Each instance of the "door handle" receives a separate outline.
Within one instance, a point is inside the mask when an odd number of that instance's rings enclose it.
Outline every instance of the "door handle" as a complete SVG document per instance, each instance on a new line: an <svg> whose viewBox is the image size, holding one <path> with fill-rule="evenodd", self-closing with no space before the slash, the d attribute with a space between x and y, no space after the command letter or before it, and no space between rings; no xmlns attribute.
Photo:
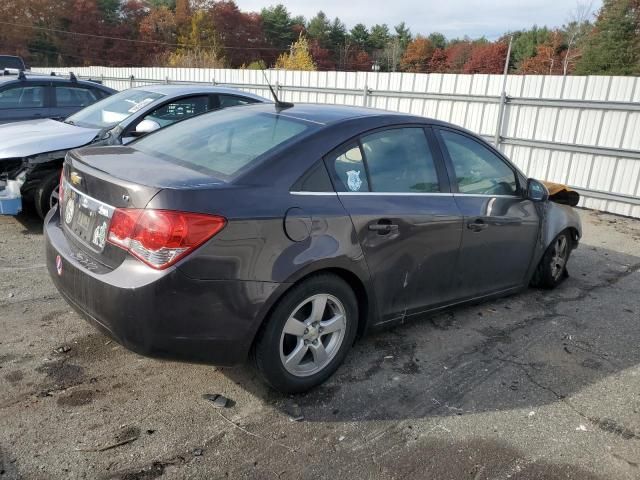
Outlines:
<svg viewBox="0 0 640 480"><path fill-rule="evenodd" d="M474 232L479 232L488 228L489 224L487 223L482 219L476 219L473 221L471 221L467 223L467 228Z"/></svg>
<svg viewBox="0 0 640 480"><path fill-rule="evenodd" d="M470 220L469 224L480 224L498 226L521 225L523 222L522 218L513 216L483 216L479 217L476 217Z"/></svg>
<svg viewBox="0 0 640 480"><path fill-rule="evenodd" d="M379 222L368 226L368 230L378 232L378 234L383 235L387 234L393 231L398 231L398 225L396 224L386 223L390 221L380 220Z"/></svg>

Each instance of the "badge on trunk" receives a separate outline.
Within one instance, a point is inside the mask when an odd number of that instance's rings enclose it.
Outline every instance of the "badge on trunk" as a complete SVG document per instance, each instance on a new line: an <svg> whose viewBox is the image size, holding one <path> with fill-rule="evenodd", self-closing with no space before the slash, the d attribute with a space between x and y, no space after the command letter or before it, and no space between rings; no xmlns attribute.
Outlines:
<svg viewBox="0 0 640 480"><path fill-rule="evenodd" d="M73 218L75 209L75 203L72 197L67 201L64 213L65 223L70 224Z"/></svg>
<svg viewBox="0 0 640 480"><path fill-rule="evenodd" d="M105 221L95 229L93 235L92 242L101 249L105 246L106 231L107 225L106 221Z"/></svg>

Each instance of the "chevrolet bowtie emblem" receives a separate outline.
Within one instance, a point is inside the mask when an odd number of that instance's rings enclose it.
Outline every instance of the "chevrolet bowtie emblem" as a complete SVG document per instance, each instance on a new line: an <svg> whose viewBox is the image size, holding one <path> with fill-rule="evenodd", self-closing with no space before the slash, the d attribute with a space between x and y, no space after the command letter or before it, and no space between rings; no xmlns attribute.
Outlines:
<svg viewBox="0 0 640 480"><path fill-rule="evenodd" d="M79 185L81 183L82 179L82 177L76 172L71 172L70 177L71 182L75 185Z"/></svg>

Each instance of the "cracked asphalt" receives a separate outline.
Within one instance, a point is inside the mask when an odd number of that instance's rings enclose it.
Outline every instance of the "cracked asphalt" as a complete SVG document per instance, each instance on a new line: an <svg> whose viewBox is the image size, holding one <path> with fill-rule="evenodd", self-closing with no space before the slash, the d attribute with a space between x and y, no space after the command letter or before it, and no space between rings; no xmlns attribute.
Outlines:
<svg viewBox="0 0 640 480"><path fill-rule="evenodd" d="M640 479L640 221L583 211L584 239L569 263L570 277L554 292L530 290L516 296L456 310L369 336L356 344L344 365L328 383L306 394L293 397L282 396L264 387L249 366L223 369L143 358L122 348L81 320L60 298L46 274L39 222L30 217L0 219L0 479L135 479L232 478L283 479L296 478L561 479L599 480ZM222 394L233 400L231 407L218 410L202 394Z"/></svg>

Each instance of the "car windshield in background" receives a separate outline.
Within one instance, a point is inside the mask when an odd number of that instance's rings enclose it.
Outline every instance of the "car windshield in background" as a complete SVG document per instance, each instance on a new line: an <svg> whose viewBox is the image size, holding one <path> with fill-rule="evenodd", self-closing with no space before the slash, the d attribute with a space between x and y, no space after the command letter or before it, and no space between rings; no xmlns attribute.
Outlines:
<svg viewBox="0 0 640 480"><path fill-rule="evenodd" d="M203 173L225 178L231 178L240 170L268 151L300 135L312 127L310 123L269 113L249 111L242 109L229 109L178 123L157 133L141 139L134 144L135 148L140 151Z"/></svg>
<svg viewBox="0 0 640 480"><path fill-rule="evenodd" d="M139 90L126 90L109 97L83 109L66 119L65 122L70 124L88 128L103 128L113 126L135 113L147 105L164 96L163 94Z"/></svg>
<svg viewBox="0 0 640 480"><path fill-rule="evenodd" d="M23 62L19 57L9 56L0 56L0 70L9 69L24 70L25 66Z"/></svg>

